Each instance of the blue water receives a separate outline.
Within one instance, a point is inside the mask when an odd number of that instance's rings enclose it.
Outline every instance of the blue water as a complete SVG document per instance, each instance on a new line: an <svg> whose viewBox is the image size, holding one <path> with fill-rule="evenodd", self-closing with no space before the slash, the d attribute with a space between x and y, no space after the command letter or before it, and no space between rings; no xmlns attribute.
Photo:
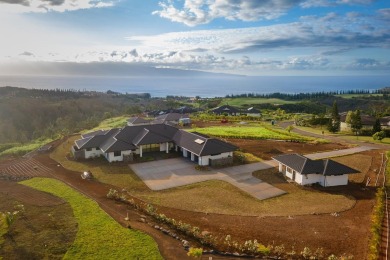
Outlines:
<svg viewBox="0 0 390 260"><path fill-rule="evenodd" d="M0 87L5 86L11 86L29 88L53 89L58 88L64 89L87 90L104 91L111 90L123 93L149 93L154 97L164 97L168 95L209 97L224 96L228 94L255 93L272 93L276 92L289 93L301 93L325 91L348 90L373 90L385 87L390 85L390 76L329 76L325 77L319 76L267 76L251 77L229 76L205 77L109 77L88 76L86 77L75 76L0 76Z"/></svg>

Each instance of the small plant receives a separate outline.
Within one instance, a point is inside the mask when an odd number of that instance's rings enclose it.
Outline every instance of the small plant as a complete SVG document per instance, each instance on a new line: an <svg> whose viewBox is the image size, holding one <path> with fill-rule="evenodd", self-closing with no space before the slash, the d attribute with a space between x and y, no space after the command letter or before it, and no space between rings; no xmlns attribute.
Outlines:
<svg viewBox="0 0 390 260"><path fill-rule="evenodd" d="M310 259L312 255L312 251L309 249L311 248L305 247L301 253L302 257L305 259Z"/></svg>
<svg viewBox="0 0 390 260"><path fill-rule="evenodd" d="M326 259L331 260L338 260L338 257L335 255L333 254L327 257L329 258Z"/></svg>
<svg viewBox="0 0 390 260"><path fill-rule="evenodd" d="M106 198L113 199L117 199L119 198L119 194L117 190L113 189L110 189L106 196L108 197Z"/></svg>
<svg viewBox="0 0 390 260"><path fill-rule="evenodd" d="M257 248L257 252L263 255L269 255L271 251L270 248L271 247L267 247L262 244L258 244Z"/></svg>
<svg viewBox="0 0 390 260"><path fill-rule="evenodd" d="M285 249L284 245L279 245L281 246L275 246L273 250L274 253L279 256L282 255L286 254L285 253Z"/></svg>
<svg viewBox="0 0 390 260"><path fill-rule="evenodd" d="M201 248L195 248L191 247L188 252L187 255L191 257L199 258L201 257L203 253L203 249Z"/></svg>

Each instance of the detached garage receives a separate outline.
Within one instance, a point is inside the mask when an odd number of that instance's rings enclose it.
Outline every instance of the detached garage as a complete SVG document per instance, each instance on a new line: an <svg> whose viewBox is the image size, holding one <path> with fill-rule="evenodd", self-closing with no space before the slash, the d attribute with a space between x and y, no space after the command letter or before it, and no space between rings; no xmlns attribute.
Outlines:
<svg viewBox="0 0 390 260"><path fill-rule="evenodd" d="M348 174L358 173L358 171L347 166L334 161L330 159L318 160L312 160L302 155L296 154L287 154L274 157L272 158L279 163L279 172L283 173L287 177L292 180L301 185L305 185L317 183L324 187L346 185L348 184Z"/></svg>

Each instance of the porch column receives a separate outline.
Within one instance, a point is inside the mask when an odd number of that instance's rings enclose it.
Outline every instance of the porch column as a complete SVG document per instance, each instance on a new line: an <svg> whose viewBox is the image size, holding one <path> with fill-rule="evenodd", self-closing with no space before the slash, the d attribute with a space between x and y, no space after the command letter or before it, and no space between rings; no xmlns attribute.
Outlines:
<svg viewBox="0 0 390 260"><path fill-rule="evenodd" d="M282 173L282 165L283 164L279 163L279 172Z"/></svg>
<svg viewBox="0 0 390 260"><path fill-rule="evenodd" d="M166 153L169 153L169 144L170 143L166 142Z"/></svg>
<svg viewBox="0 0 390 260"><path fill-rule="evenodd" d="M183 149L183 157L187 157L187 150Z"/></svg>
<svg viewBox="0 0 390 260"><path fill-rule="evenodd" d="M191 153L191 161L194 161L195 159L195 157L193 153L191 151L190 155Z"/></svg>
<svg viewBox="0 0 390 260"><path fill-rule="evenodd" d="M175 151L178 152L178 147L179 146L175 145Z"/></svg>
<svg viewBox="0 0 390 260"><path fill-rule="evenodd" d="M142 145L140 145L140 157L142 157L142 153L143 153L142 149Z"/></svg>

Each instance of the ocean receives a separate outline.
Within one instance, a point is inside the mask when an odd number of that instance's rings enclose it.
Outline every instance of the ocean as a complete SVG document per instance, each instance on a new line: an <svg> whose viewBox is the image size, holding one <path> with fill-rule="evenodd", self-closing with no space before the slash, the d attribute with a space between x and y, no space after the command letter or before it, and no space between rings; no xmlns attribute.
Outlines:
<svg viewBox="0 0 390 260"><path fill-rule="evenodd" d="M123 93L149 93L154 97L164 97L168 95L185 96L191 97L195 96L208 97L221 97L232 94L253 93L272 93L276 92L289 93L302 93L343 90L374 90L390 86L390 75L388 76L258 76L254 77L244 76L226 76L204 77L143 77L83 76L0 76L0 87L9 86L28 88L53 89L59 88L64 89L99 91L105 91L110 90Z"/></svg>

